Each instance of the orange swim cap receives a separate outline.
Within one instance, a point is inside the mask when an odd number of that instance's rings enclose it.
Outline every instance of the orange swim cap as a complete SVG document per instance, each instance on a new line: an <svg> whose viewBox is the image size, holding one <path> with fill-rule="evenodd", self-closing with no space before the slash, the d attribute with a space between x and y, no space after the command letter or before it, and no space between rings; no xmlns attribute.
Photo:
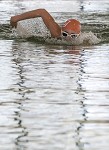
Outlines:
<svg viewBox="0 0 109 150"><path fill-rule="evenodd" d="M81 31L81 25L79 21L75 19L70 19L66 21L62 27L62 30L67 31L72 30L70 31L74 31L74 33L79 34Z"/></svg>

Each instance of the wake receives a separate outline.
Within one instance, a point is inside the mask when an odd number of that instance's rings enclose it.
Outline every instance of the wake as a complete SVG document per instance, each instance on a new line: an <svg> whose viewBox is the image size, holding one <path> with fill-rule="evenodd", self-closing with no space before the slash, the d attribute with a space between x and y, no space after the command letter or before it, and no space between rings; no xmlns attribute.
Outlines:
<svg viewBox="0 0 109 150"><path fill-rule="evenodd" d="M22 37L19 35L17 30L16 29L12 29L9 24L0 24L0 39L15 40L16 40L16 39L20 41L21 40L22 42L22 40L34 42L43 44L60 45L93 45L103 43L108 43L109 41L109 40L106 35L108 34L106 32L102 32L102 34L98 36L98 35L90 31L86 32L85 31L81 33L79 37L74 40L73 40L70 42L63 40L65 39L60 39L52 38L48 36L44 35L44 34L43 32L43 36L39 35L32 36L32 35L29 37Z"/></svg>

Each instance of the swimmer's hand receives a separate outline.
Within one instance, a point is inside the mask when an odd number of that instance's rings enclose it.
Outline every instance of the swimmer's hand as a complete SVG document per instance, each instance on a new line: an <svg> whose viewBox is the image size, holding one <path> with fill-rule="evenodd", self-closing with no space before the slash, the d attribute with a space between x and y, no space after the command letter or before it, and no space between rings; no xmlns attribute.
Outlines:
<svg viewBox="0 0 109 150"><path fill-rule="evenodd" d="M10 25L11 25L13 29L15 27L16 29L17 25L17 21L16 18L17 20L16 16L12 16L14 17L11 17L10 21Z"/></svg>

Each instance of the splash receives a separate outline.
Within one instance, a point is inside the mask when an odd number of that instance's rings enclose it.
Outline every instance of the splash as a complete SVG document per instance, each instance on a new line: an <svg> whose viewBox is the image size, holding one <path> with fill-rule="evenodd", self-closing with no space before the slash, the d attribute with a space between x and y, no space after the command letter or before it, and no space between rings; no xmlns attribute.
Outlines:
<svg viewBox="0 0 109 150"><path fill-rule="evenodd" d="M42 18L33 18L35 19L31 19L20 21L19 21L17 25L17 29L13 29L13 34L15 37L19 37L26 38L30 40L31 40L44 43L45 42L47 44L65 45L91 45L100 43L101 40L93 33L91 32L85 33L87 32L81 33L79 37L75 39L72 39L72 41L67 41L63 39L51 38L49 30L47 28L43 22Z"/></svg>
<svg viewBox="0 0 109 150"><path fill-rule="evenodd" d="M47 42L45 43L52 44L56 44L63 45L61 44L68 45L93 45L97 44L101 42L101 39L96 36L95 34L90 31L89 33L85 33L85 32L80 34L80 36L78 38L74 39L71 41L69 41L69 42L63 39L49 38L48 37L45 41Z"/></svg>
<svg viewBox="0 0 109 150"><path fill-rule="evenodd" d="M60 39L52 38L50 37L50 33L44 25L41 20L40 18L38 21L34 20L31 22L31 20L20 21L18 24L18 25L17 29L11 29L9 24L4 24L0 25L0 38L3 39L14 39L23 40L27 40L38 43L46 44L63 45L93 45L101 43L109 42L109 40L107 36L106 37L108 30L104 31L104 28L99 28L100 30L101 35L95 34L95 30L93 29L90 32L91 29L87 31L87 29L83 30L84 32L81 33L79 37L74 40L74 39L70 42L63 40L65 39ZM38 26L40 25L40 27L38 30ZM85 26L85 25L86 24L82 25ZM37 24L35 23L37 22ZM94 26L92 27L94 28Z"/></svg>

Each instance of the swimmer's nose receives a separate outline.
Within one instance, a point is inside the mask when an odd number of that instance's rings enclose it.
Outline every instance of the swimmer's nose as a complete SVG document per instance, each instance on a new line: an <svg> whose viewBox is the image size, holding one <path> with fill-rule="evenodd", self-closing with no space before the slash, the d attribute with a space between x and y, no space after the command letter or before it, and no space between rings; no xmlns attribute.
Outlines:
<svg viewBox="0 0 109 150"><path fill-rule="evenodd" d="M66 40L71 41L72 40L71 36L67 36L66 39Z"/></svg>

